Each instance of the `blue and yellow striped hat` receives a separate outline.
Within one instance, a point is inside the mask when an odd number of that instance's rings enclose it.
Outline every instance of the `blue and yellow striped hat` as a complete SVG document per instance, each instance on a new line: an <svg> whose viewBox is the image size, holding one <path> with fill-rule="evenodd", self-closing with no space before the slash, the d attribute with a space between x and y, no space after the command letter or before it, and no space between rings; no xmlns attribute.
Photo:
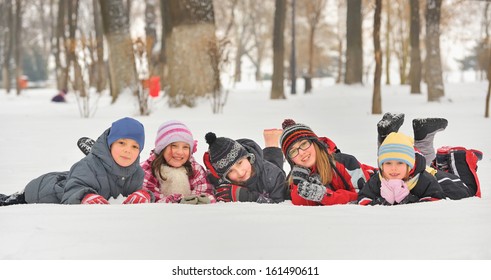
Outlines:
<svg viewBox="0 0 491 280"><path fill-rule="evenodd" d="M391 132L385 139L379 148L378 155L378 163L380 168L384 162L392 160L403 162L407 164L411 169L413 168L415 163L415 159L414 140L410 137L402 133L398 132Z"/></svg>

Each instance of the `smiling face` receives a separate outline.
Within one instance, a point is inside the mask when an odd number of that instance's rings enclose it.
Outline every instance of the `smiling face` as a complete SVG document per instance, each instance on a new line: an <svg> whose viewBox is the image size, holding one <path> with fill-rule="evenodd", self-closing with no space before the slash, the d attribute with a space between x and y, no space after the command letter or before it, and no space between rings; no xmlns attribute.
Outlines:
<svg viewBox="0 0 491 280"><path fill-rule="evenodd" d="M168 165L177 168L182 166L189 160L190 156L190 145L184 142L174 142L170 144L163 150L163 156Z"/></svg>
<svg viewBox="0 0 491 280"><path fill-rule="evenodd" d="M388 180L393 179L399 179L403 180L407 176L408 170L408 166L406 163L394 160L388 160L390 161L385 161L382 165L382 176L386 179Z"/></svg>
<svg viewBox="0 0 491 280"><path fill-rule="evenodd" d="M115 162L119 165L123 167L127 167L134 163L138 157L140 152L140 148L138 143L132 139L122 138L117 140L111 144L110 151L111 149L111 154Z"/></svg>
<svg viewBox="0 0 491 280"><path fill-rule="evenodd" d="M252 175L252 166L248 158L246 157L242 157L244 158L239 159L230 169L226 176L230 181L235 183L239 185L243 185Z"/></svg>
<svg viewBox="0 0 491 280"><path fill-rule="evenodd" d="M314 166L316 162L316 153L315 148L311 141L305 139L299 141L292 145L288 152L288 156L296 166L297 165L308 168L310 168Z"/></svg>

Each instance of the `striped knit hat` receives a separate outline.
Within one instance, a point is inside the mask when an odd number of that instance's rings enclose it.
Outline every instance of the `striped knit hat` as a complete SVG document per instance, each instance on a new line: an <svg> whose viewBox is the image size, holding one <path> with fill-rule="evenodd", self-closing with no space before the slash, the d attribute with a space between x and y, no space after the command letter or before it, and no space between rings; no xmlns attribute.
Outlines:
<svg viewBox="0 0 491 280"><path fill-rule="evenodd" d="M297 123L291 119L285 119L282 124L283 132L280 138L281 148L286 158L290 160L287 154L291 146L295 143L300 140L307 139L315 141L318 139L318 136L313 132L311 128L303 124Z"/></svg>
<svg viewBox="0 0 491 280"><path fill-rule="evenodd" d="M388 161L393 160L406 163L411 169L414 167L415 161L415 152L413 144L414 142L412 138L402 133L398 132L391 132L385 139L379 148L378 155L378 163L380 168L384 162Z"/></svg>
<svg viewBox="0 0 491 280"><path fill-rule="evenodd" d="M197 151L197 141L193 139L193 135L186 125L181 122L175 120L171 120L162 124L159 128L157 134L154 151L155 154L160 154L165 147L174 142L184 142L190 145L191 154Z"/></svg>

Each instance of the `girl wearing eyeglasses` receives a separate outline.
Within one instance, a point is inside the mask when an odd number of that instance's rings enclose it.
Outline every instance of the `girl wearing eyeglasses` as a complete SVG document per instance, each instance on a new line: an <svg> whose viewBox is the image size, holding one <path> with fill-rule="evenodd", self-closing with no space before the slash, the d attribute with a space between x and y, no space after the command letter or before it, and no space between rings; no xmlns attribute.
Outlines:
<svg viewBox="0 0 491 280"><path fill-rule="evenodd" d="M290 119L286 119L282 124L283 132L280 138L281 148L285 156L291 167L291 171L288 177L291 198L293 205L306 205L310 206L344 204L357 200L357 190L361 189L365 183L374 172L375 168L359 163L354 156L342 153L337 148L335 144L329 139L325 137L319 137L306 125L297 123Z"/></svg>

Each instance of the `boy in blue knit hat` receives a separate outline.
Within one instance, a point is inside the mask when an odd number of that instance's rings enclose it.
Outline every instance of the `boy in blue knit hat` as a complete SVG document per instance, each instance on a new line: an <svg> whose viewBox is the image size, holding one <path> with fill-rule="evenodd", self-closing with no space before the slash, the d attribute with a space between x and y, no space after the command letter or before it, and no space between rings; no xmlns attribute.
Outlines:
<svg viewBox="0 0 491 280"><path fill-rule="evenodd" d="M0 206L30 203L92 204L109 204L108 200L122 195L127 197L123 204L143 203L150 202L154 199L151 193L141 190L144 174L139 163L139 156L144 147L145 139L144 127L141 123L134 119L126 117L113 122L110 128L105 131L96 141L90 154L72 166L69 171L47 173L29 182L23 191L9 196L0 195Z"/></svg>

